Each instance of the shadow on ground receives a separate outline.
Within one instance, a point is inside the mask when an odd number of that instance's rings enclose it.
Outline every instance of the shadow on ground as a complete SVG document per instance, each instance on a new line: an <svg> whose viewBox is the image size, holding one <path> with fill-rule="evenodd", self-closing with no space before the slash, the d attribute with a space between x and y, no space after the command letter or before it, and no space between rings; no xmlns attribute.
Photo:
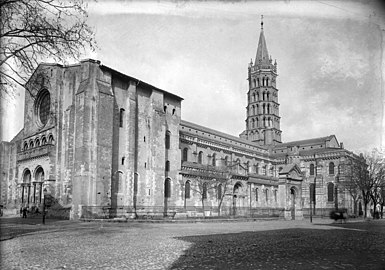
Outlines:
<svg viewBox="0 0 385 270"><path fill-rule="evenodd" d="M172 264L171 269L385 269L385 234L376 232L352 230L330 229L288 229L268 231L198 236L181 237L177 239L191 243L190 248Z"/></svg>

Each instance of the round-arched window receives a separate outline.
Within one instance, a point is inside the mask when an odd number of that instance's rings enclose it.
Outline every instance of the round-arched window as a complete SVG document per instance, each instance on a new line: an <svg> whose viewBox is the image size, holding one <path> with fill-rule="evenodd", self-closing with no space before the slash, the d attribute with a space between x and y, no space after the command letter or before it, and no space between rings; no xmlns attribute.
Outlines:
<svg viewBox="0 0 385 270"><path fill-rule="evenodd" d="M50 110L50 93L46 90L42 90L44 91L41 91L37 99L36 106L36 113L41 124L44 125L48 122Z"/></svg>

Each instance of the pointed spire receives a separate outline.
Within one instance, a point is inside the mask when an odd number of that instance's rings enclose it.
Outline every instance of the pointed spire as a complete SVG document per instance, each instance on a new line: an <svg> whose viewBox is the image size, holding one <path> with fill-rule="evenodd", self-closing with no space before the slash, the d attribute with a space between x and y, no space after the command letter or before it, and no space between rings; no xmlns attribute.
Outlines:
<svg viewBox="0 0 385 270"><path fill-rule="evenodd" d="M256 57L255 61L255 65L263 63L268 64L269 64L269 56L268 52L264 35L263 26L263 15L261 15L261 30L258 45Z"/></svg>

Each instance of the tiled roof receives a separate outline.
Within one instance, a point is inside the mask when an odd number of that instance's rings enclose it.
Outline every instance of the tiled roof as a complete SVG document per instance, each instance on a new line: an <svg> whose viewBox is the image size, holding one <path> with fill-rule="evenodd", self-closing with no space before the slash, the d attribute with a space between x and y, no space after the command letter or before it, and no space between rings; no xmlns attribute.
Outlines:
<svg viewBox="0 0 385 270"><path fill-rule="evenodd" d="M277 148L285 148L285 147L306 145L317 144L326 143L324 142L331 140L334 136L335 138L334 134L329 136L316 138L301 140L289 142L278 144L275 146L275 150Z"/></svg>
<svg viewBox="0 0 385 270"><path fill-rule="evenodd" d="M240 143L246 144L254 147L259 148L262 150L267 150L267 148L259 145L250 141L231 135L212 129L196 124L183 120L181 120L181 126L189 127L195 129L221 137Z"/></svg>

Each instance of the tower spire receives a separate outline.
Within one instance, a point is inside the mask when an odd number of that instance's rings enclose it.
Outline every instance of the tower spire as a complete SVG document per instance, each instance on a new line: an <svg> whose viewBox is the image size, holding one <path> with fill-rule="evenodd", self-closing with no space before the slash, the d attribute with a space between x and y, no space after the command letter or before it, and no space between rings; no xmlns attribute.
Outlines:
<svg viewBox="0 0 385 270"><path fill-rule="evenodd" d="M264 35L263 26L263 15L261 15L261 30L258 45L256 57L255 61L255 65L262 64L269 64L269 56L268 52Z"/></svg>

